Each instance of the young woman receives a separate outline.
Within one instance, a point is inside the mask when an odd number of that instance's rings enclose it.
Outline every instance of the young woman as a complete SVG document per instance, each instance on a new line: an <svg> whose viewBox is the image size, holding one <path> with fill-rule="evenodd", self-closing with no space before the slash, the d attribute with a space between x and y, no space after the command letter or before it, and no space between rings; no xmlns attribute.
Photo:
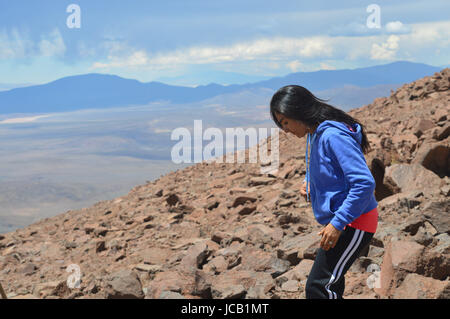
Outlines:
<svg viewBox="0 0 450 319"><path fill-rule="evenodd" d="M377 202L374 195L375 181L366 163L364 155L370 148L369 143L362 124L346 113L328 104L323 100L316 97L303 86L289 85L281 88L273 96L270 105L271 116L278 127L299 137L307 135L306 156L306 177L300 192L311 202L315 217L319 223L325 226L318 234L321 238L319 250L305 286L306 298L341 299L344 292L345 282L344 275L363 249L367 247L376 230L378 221Z"/></svg>

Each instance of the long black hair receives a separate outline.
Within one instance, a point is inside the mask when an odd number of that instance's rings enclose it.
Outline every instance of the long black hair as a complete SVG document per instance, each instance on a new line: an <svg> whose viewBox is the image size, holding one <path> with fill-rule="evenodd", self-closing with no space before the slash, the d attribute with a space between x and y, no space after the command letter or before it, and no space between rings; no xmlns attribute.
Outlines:
<svg viewBox="0 0 450 319"><path fill-rule="evenodd" d="M321 123L326 120L330 120L342 122L351 125L358 123L361 127L362 139L361 146L363 153L367 153L370 149L369 142L365 133L364 126L358 121L345 112L337 108L326 103L328 101L316 97L308 90L302 86L294 85L288 85L279 89L273 96L270 103L270 113L272 118L278 127L282 128L282 124L278 122L274 112L280 113L287 117L301 122L310 128Z"/></svg>

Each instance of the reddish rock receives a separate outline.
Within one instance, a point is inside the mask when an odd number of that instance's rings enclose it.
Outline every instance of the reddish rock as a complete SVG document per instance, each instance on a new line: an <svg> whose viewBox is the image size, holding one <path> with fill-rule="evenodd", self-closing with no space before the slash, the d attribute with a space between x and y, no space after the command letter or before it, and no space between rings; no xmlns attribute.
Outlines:
<svg viewBox="0 0 450 319"><path fill-rule="evenodd" d="M153 248L145 248L137 252L137 255L141 258L143 262L151 264L164 264L172 254L171 250L169 249L160 248L156 247L151 247Z"/></svg>
<svg viewBox="0 0 450 319"><path fill-rule="evenodd" d="M381 287L375 288L375 292L383 297L391 295L393 291L397 288L399 284L405 277L408 273L412 273L417 271L420 259L424 251L425 247L414 242L408 241L391 241L386 249L381 267L380 280Z"/></svg>
<svg viewBox="0 0 450 319"><path fill-rule="evenodd" d="M206 270L204 271L215 273L213 274L218 274L227 270L228 268L228 263L224 256L218 256L216 257L215 257L206 264L204 265L202 269Z"/></svg>
<svg viewBox="0 0 450 319"><path fill-rule="evenodd" d="M450 283L447 281L442 281L412 273L407 275L399 287L395 291L393 295L393 299L450 299Z"/></svg>
<svg viewBox="0 0 450 319"><path fill-rule="evenodd" d="M146 286L147 292L145 298L148 299L158 299L162 291L170 291L179 293L183 295L191 294L196 291L195 276L176 271L165 271L157 273L152 281Z"/></svg>
<svg viewBox="0 0 450 319"><path fill-rule="evenodd" d="M450 148L449 141L445 140L444 141L433 143L425 143L421 146L417 152L417 154L411 163L419 164L438 175L439 177L450 176Z"/></svg>
<svg viewBox="0 0 450 319"><path fill-rule="evenodd" d="M216 252L217 257L218 256L223 256L228 264L228 269L230 269L240 264L240 263L242 259L242 252L245 246L246 246L245 243L240 243L237 241L233 241L230 246L220 249Z"/></svg>
<svg viewBox="0 0 450 319"><path fill-rule="evenodd" d="M440 177L422 166L417 164L395 164L386 168L384 180L384 184L389 186L392 189L393 193L403 192L407 192L415 190L420 190L427 191L433 189L439 189L441 182Z"/></svg>
<svg viewBox="0 0 450 319"><path fill-rule="evenodd" d="M281 289L284 291L291 292L295 292L299 291L300 287L299 282L295 280L288 280L281 285Z"/></svg>
<svg viewBox="0 0 450 319"><path fill-rule="evenodd" d="M293 265L298 264L300 260L306 258L305 255L306 252L306 256L310 255L315 249L319 247L320 239L318 235L314 233L283 239L279 246L277 248L279 258L287 260Z"/></svg>
<svg viewBox="0 0 450 319"><path fill-rule="evenodd" d="M216 299L233 298L242 298L251 287L260 287L265 295L274 287L274 282L272 278L269 274L261 272L257 272L246 270L231 270L213 278L211 289L212 297Z"/></svg>
<svg viewBox="0 0 450 319"><path fill-rule="evenodd" d="M252 203L256 201L258 199L252 196L237 196L233 201L231 205L231 207L237 207L237 206L245 204L246 202L250 202Z"/></svg>
<svg viewBox="0 0 450 319"><path fill-rule="evenodd" d="M27 276L27 275L31 275L35 273L36 272L38 268L35 264L31 263L28 263L21 269L21 273Z"/></svg>
<svg viewBox="0 0 450 319"><path fill-rule="evenodd" d="M434 279L443 280L450 276L450 254L442 254L435 250L426 250L422 255L419 261L418 269L416 272L419 274L434 278Z"/></svg>
<svg viewBox="0 0 450 319"><path fill-rule="evenodd" d="M180 203L180 201L179 197L175 194L167 194L166 199L166 201L169 206L173 206L177 204L178 203Z"/></svg>
<svg viewBox="0 0 450 319"><path fill-rule="evenodd" d="M275 278L284 273L289 269L290 265L288 261L277 258L277 256L272 253L269 253L262 250L253 248L248 246L247 249L243 251L243 255L241 263L238 268L241 270L253 270L259 272L265 272L270 274L274 278Z"/></svg>
<svg viewBox="0 0 450 319"><path fill-rule="evenodd" d="M435 127L435 125L433 121L426 119L421 119L415 129L414 134L418 137L419 137L426 131L434 127Z"/></svg>
<svg viewBox="0 0 450 319"><path fill-rule="evenodd" d="M309 275L310 272L313 264L314 264L314 260L303 259L295 267L284 273L278 277L276 279L277 284L280 285L285 282L291 280L298 281L302 281L306 280Z"/></svg>
<svg viewBox="0 0 450 319"><path fill-rule="evenodd" d="M100 241L96 242L96 252L99 253L105 250L106 250L105 241L101 240L103 241Z"/></svg>
<svg viewBox="0 0 450 319"><path fill-rule="evenodd" d="M255 244L268 244L272 246L272 247L276 247L280 242L283 237L283 233L282 229L278 228L272 228L263 224L254 224L247 227L248 235L248 240Z"/></svg>
<svg viewBox="0 0 450 319"><path fill-rule="evenodd" d="M376 299L376 294L371 287L374 286L368 285L368 281L369 277L374 274L366 272L353 273L349 271L346 275L346 279L345 284L346 286L343 297L346 299Z"/></svg>
<svg viewBox="0 0 450 319"><path fill-rule="evenodd" d="M194 272L198 269L202 267L206 262L206 260L212 252L211 245L208 246L207 242L199 242L188 249L184 258L182 259L178 268L182 271L189 272Z"/></svg>
<svg viewBox="0 0 450 319"><path fill-rule="evenodd" d="M433 131L433 138L439 141L441 141L447 138L450 134L450 123L448 123L442 127L439 127L434 130Z"/></svg>
<svg viewBox="0 0 450 319"><path fill-rule="evenodd" d="M142 288L139 278L136 273L130 270L122 270L115 273L110 276L107 281L107 287L105 293L107 299L140 299L144 298L144 294Z"/></svg>
<svg viewBox="0 0 450 319"><path fill-rule="evenodd" d="M449 233L450 227L450 199L447 198L442 200L436 201L430 201L425 204L422 210L424 217L429 220L432 225L437 231L439 233L445 233L445 232Z"/></svg>
<svg viewBox="0 0 450 319"><path fill-rule="evenodd" d="M289 165L285 165L278 171L277 176L278 177L283 179L287 179L292 178L296 171L296 166L293 164Z"/></svg>
<svg viewBox="0 0 450 319"><path fill-rule="evenodd" d="M226 239L230 239L232 236L231 234L223 232L217 231L212 234L211 240L219 244L221 244L222 240Z"/></svg>
<svg viewBox="0 0 450 319"><path fill-rule="evenodd" d="M248 186L269 185L272 184L277 180L275 179L270 177L266 177L262 176L260 177L254 177L250 179Z"/></svg>
<svg viewBox="0 0 450 319"><path fill-rule="evenodd" d="M33 290L33 295L38 298L43 298L51 294L60 283L60 281L53 281L49 282L39 283L33 285L32 292Z"/></svg>
<svg viewBox="0 0 450 319"><path fill-rule="evenodd" d="M238 207L238 211L237 211L239 215L248 215L250 214L257 209L257 206L255 205L246 205L242 207Z"/></svg>
<svg viewBox="0 0 450 319"><path fill-rule="evenodd" d="M76 288L72 289L67 286L67 281L61 281L53 290L50 294L52 296L57 296L61 298L69 298L69 296L73 293L81 293L78 291L71 291L74 290L79 290Z"/></svg>
<svg viewBox="0 0 450 319"><path fill-rule="evenodd" d="M206 299L210 299L212 298L211 291L211 285L213 276L210 274L202 270L196 270L195 275L195 287L193 292L191 293L194 295L199 296Z"/></svg>

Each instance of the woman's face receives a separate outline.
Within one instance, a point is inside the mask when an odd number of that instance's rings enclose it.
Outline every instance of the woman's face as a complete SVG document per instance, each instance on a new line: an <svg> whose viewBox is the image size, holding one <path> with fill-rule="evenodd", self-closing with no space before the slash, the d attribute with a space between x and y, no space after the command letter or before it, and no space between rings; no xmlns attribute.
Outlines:
<svg viewBox="0 0 450 319"><path fill-rule="evenodd" d="M281 123L283 131L287 133L291 133L300 138L306 135L308 127L301 122L287 117L280 113L274 111L276 119Z"/></svg>

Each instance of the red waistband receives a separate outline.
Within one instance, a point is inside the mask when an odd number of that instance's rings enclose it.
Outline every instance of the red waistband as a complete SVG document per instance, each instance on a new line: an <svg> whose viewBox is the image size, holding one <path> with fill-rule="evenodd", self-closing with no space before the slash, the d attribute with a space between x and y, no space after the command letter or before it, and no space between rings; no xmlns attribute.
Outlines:
<svg viewBox="0 0 450 319"><path fill-rule="evenodd" d="M348 226L368 232L373 233L375 233L377 228L378 220L378 211L376 206L375 208L368 212L363 214L353 221L352 223L348 224Z"/></svg>

